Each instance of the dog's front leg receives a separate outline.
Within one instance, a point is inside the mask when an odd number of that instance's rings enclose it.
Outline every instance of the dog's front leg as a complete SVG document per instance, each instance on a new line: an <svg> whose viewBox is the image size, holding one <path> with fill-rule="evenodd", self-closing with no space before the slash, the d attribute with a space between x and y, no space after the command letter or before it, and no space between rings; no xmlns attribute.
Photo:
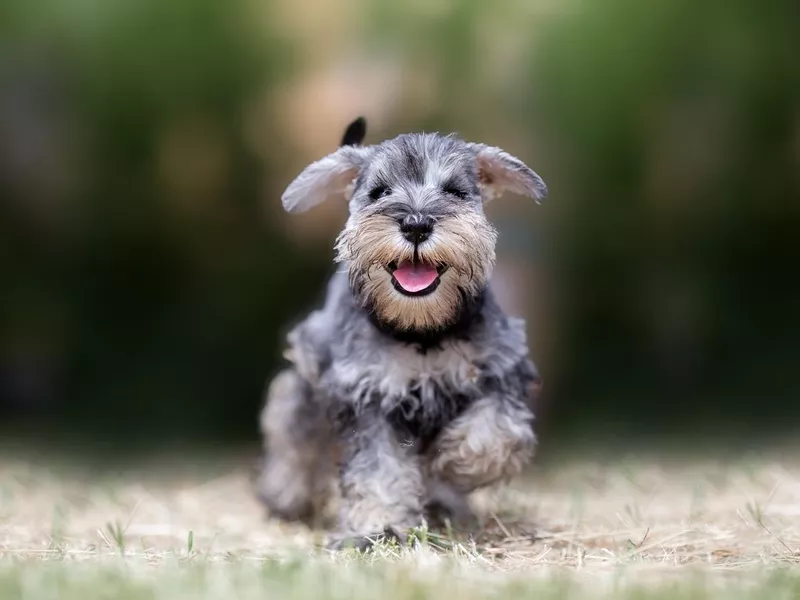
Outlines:
<svg viewBox="0 0 800 600"><path fill-rule="evenodd" d="M500 394L491 394L476 401L459 417L445 427L429 453L430 469L433 476L463 493L468 493L476 489L510 479L520 474L534 453L535 438L532 428L533 415L523 401L512 396Z"/></svg>
<svg viewBox="0 0 800 600"><path fill-rule="evenodd" d="M339 517L339 531L330 544L332 548L354 547L365 549L380 537L391 537L405 541L405 531L421 524L424 484L418 456L413 446L402 442L377 406L368 406L346 426L340 428L340 446L342 450L340 469L340 481L342 501Z"/></svg>

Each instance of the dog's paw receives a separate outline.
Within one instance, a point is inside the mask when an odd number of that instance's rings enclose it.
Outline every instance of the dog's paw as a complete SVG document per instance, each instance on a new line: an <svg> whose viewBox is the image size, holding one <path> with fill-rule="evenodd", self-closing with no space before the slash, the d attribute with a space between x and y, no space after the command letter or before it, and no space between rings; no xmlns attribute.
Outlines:
<svg viewBox="0 0 800 600"><path fill-rule="evenodd" d="M381 532L363 535L345 534L338 534L331 537L326 546L328 550L336 551L352 549L361 552L367 552L374 549L374 545L390 542L395 542L403 547L409 543L409 535L392 527L387 527Z"/></svg>
<svg viewBox="0 0 800 600"><path fill-rule="evenodd" d="M426 517L431 527L437 529L442 529L450 527L459 531L472 531L480 528L480 520L466 504L454 504L437 501L431 501L426 505L425 510Z"/></svg>
<svg viewBox="0 0 800 600"><path fill-rule="evenodd" d="M438 529L451 527L461 531L469 531L479 528L480 522L468 503L466 496L443 482L434 482L428 489L428 499L425 509L425 516L431 527Z"/></svg>
<svg viewBox="0 0 800 600"><path fill-rule="evenodd" d="M265 510L265 517L268 519L275 519L289 523L298 523L310 526L314 523L315 517L315 511L313 505L309 502L297 502L293 504L280 503L276 501L274 497L264 492L260 489L256 489L256 496L263 506Z"/></svg>

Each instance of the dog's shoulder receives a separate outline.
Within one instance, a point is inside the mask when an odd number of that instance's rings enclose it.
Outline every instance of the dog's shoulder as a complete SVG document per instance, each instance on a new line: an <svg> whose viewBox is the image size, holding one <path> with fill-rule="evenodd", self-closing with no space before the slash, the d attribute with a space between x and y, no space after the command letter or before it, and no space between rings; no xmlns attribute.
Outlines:
<svg viewBox="0 0 800 600"><path fill-rule="evenodd" d="M526 334L527 325L524 319L507 316L493 300L486 307L487 312L486 319L489 325L482 331L486 338L479 343L484 350L482 357L482 372L481 388L486 391L506 395L510 394L530 403L536 399L541 388L541 380L538 369L530 356Z"/></svg>
<svg viewBox="0 0 800 600"><path fill-rule="evenodd" d="M348 302L352 303L346 275L336 272L329 280L323 305L320 309L312 311L288 333L287 338L289 347L284 356L292 363L299 374L311 384L318 384L334 359L334 349L340 342L342 332L348 329L347 318L349 313L344 307Z"/></svg>
<svg viewBox="0 0 800 600"><path fill-rule="evenodd" d="M499 305L493 295L489 293L484 303L482 314L482 326L474 332L475 343L481 350L480 357L485 369L498 373L503 373L508 371L521 360L527 360L529 351L527 342L526 325L525 319L508 316Z"/></svg>

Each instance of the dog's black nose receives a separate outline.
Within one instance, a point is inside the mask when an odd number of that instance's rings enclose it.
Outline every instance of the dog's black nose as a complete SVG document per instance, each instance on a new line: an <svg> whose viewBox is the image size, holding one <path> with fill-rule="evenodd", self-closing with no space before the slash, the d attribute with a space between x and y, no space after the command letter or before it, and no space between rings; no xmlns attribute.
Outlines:
<svg viewBox="0 0 800 600"><path fill-rule="evenodd" d="M400 231L407 240L415 244L419 244L428 239L433 230L434 221L431 217L413 214L410 214L403 218L400 224Z"/></svg>

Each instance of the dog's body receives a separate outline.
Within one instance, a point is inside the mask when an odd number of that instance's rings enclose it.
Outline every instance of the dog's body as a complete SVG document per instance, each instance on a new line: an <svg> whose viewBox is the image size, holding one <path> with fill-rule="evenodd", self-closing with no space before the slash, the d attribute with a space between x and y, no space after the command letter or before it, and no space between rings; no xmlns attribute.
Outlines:
<svg viewBox="0 0 800 600"><path fill-rule="evenodd" d="M377 146L362 147L363 121L350 126L340 150L305 169L282 197L288 211L304 210L335 193L350 196L351 216L337 243L338 261L348 268L332 277L324 304L290 332L288 357L292 364L275 378L269 388L261 422L265 440L265 463L258 482L260 496L274 515L287 519L311 519L336 472L332 453L337 450L340 495L339 538L362 540L388 530L399 533L444 509L446 516L458 517L466 512L465 494L519 474L532 455L535 443L530 406L539 385L538 373L528 357L523 321L504 316L487 286L494 261L495 232L483 215L483 202L507 189L539 198L547 192L541 179L521 162L498 149L431 134L401 136Z"/></svg>

